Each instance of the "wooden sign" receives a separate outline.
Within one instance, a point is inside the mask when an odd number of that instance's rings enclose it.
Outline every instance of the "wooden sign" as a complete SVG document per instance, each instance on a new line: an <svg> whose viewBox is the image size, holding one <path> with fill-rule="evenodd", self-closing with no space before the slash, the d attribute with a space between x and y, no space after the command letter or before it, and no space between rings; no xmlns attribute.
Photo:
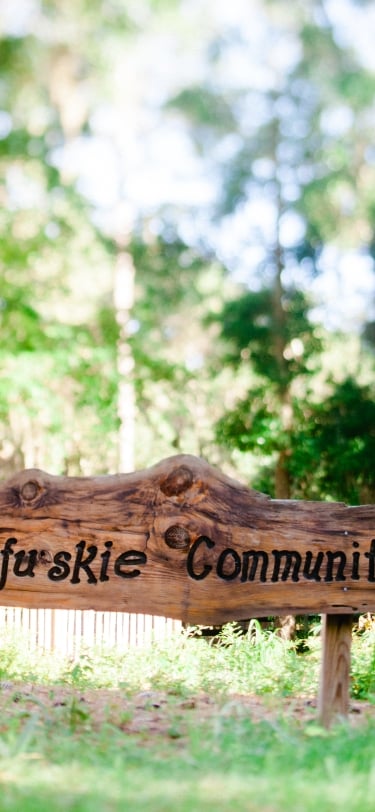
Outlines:
<svg viewBox="0 0 375 812"><path fill-rule="evenodd" d="M249 489L227 477L198 458L183 455L170 458L145 471L137 473L85 478L51 476L38 470L23 471L0 486L0 604L16 606L110 610L161 615L193 624L221 624L231 620L287 613L302 614L347 614L375 611L375 506L347 507L341 504L274 500Z"/></svg>

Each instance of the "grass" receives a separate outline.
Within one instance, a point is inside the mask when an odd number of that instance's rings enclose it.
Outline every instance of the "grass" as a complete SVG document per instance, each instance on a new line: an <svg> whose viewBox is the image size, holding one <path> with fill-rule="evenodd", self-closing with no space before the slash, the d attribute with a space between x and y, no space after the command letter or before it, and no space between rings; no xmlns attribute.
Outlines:
<svg viewBox="0 0 375 812"><path fill-rule="evenodd" d="M12 812L131 812L147 808L152 812L229 812L331 812L371 812L374 807L375 779L375 712L371 703L375 692L374 633L372 626L355 636L353 650L353 699L367 699L366 709L324 731L317 723L313 703L317 688L319 657L319 636L310 636L303 654L253 623L247 637L240 636L233 625L226 627L217 646L186 635L165 643L123 653L86 651L75 663L46 653L43 657L8 637L1 642L0 809Z"/></svg>

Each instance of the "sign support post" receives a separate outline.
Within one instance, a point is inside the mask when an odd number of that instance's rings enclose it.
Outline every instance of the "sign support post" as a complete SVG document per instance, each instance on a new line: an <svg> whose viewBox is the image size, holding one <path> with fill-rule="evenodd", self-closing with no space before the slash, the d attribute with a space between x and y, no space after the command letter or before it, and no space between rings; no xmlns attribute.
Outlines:
<svg viewBox="0 0 375 812"><path fill-rule="evenodd" d="M329 614L322 617L322 651L320 683L318 702L318 715L323 726L328 727L335 717L347 717L349 712L351 651L353 616L350 614L334 615Z"/></svg>

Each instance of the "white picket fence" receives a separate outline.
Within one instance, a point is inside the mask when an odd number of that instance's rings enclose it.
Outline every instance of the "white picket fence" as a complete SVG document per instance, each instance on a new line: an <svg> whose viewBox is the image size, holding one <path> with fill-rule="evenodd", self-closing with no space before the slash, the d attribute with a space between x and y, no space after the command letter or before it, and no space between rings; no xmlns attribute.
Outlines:
<svg viewBox="0 0 375 812"><path fill-rule="evenodd" d="M37 646L45 650L54 650L67 655L77 656L82 648L101 646L115 647L119 649L145 645L154 640L162 640L180 631L182 626L180 621L148 615L113 612L104 612L73 610L35 609L8 607L0 607L0 632L4 631L20 632L31 647Z"/></svg>

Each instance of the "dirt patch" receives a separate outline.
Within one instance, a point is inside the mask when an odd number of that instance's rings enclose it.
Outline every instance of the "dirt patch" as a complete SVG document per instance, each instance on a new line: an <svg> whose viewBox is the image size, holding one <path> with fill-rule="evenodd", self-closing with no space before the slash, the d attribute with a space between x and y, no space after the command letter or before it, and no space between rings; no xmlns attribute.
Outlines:
<svg viewBox="0 0 375 812"><path fill-rule="evenodd" d="M245 695L231 695L219 698L204 694L185 697L162 691L144 691L129 697L120 690L100 689L87 689L79 691L75 688L42 686L4 682L0 684L0 711L3 719L16 711L27 714L38 711L50 717L56 714L74 725L85 724L97 729L104 724L109 724L129 733L149 738L160 735L178 739L183 737L188 725L202 722L214 718L240 718L249 717L253 722L274 721L282 717L291 721L303 723L317 719L316 700L310 698ZM350 708L349 723L355 725L375 717L375 705L364 701L353 701Z"/></svg>

